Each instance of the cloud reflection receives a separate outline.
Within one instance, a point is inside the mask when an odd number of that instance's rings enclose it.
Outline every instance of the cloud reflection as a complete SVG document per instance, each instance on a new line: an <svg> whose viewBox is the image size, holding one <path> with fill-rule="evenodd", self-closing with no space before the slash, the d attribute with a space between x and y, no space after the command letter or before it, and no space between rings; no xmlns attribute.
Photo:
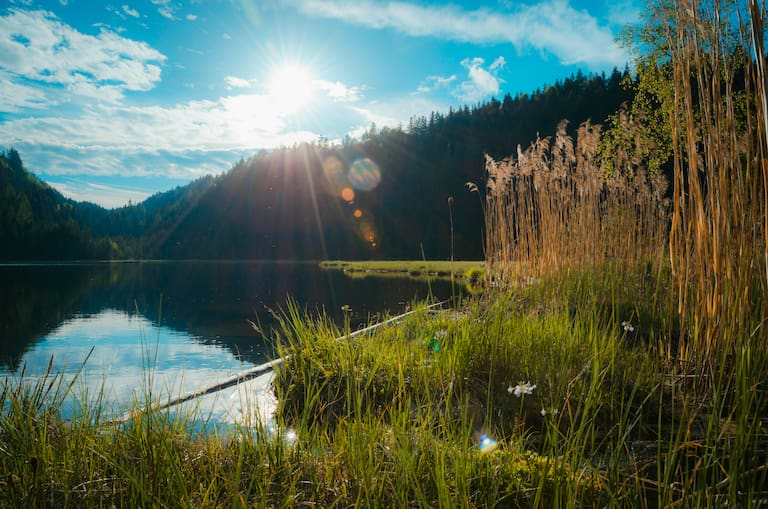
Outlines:
<svg viewBox="0 0 768 509"><path fill-rule="evenodd" d="M92 403L101 395L108 414L119 415L135 401L141 403L151 393L153 400L163 400L216 383L252 366L236 359L229 350L217 345L203 344L188 334L155 324L142 317L115 310L109 309L94 315L77 315L66 321L33 348L24 354L21 362L27 364L26 377L31 382L45 374L49 362L53 357L53 373L63 373L65 382L69 382L92 348L92 353L74 387L73 399L63 406L65 417L71 416L83 399ZM258 405L270 403L271 395L265 393L268 386L261 378L261 385L252 383L200 401L198 410L231 422L244 416L253 420L255 415L262 419L274 409L274 404L260 409ZM6 373L0 370L0 374L12 378L19 373Z"/></svg>

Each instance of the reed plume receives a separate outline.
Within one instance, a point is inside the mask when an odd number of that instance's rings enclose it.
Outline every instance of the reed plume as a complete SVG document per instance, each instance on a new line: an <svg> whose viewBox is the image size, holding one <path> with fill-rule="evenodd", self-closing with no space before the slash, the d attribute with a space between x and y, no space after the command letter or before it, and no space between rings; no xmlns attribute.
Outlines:
<svg viewBox="0 0 768 509"><path fill-rule="evenodd" d="M661 175L650 175L642 165L642 161L621 161L621 169L608 173L604 172L599 151L601 126L585 122L578 126L576 144L567 131L568 121L562 120L553 138L539 138L526 150L518 149L517 155L498 162L486 156L487 186L485 214L486 226L486 263L501 280L509 284L522 276L538 276L546 272L608 261L631 263L659 257L666 242L669 203L666 197L666 179ZM629 131L629 120L625 116L625 129Z"/></svg>

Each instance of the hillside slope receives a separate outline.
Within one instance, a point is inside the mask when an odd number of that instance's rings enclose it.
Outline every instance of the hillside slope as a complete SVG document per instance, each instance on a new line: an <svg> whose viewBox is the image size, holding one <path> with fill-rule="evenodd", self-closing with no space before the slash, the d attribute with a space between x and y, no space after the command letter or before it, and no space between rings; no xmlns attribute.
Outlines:
<svg viewBox="0 0 768 509"><path fill-rule="evenodd" d="M91 258L247 259L449 259L479 259L483 257L482 196L468 191L467 182L483 185L485 153L499 159L516 152L518 145L527 146L538 136L549 136L563 117L572 121L572 129L585 119L600 124L632 96L622 83L629 75L615 70L610 76L578 74L529 95L523 94L423 117L413 117L406 127L377 129L373 124L360 140L347 140L336 146L321 142L262 152L236 164L221 176L201 178L186 186L154 195L141 203L108 211L92 204L71 202L24 170L15 150L3 157L3 178L0 182L0 234L2 259Z"/></svg>

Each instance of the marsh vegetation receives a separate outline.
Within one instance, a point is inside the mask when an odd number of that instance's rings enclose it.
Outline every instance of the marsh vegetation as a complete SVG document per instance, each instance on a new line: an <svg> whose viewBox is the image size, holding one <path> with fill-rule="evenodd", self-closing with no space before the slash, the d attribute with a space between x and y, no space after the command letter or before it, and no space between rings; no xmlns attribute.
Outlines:
<svg viewBox="0 0 768 509"><path fill-rule="evenodd" d="M485 292L438 313L414 302L417 312L371 334L338 341L349 329L288 304L271 335L284 362L275 373L274 388L279 404L273 421L244 426L228 436L190 435L184 420L163 413L137 416L121 428L104 427L97 407L83 408L80 417L66 423L56 416L56 401L68 390L52 377L3 387L0 456L6 474L0 481L0 505L53 506L462 507L756 507L768 502L768 350L766 273L766 159L768 145L761 7L757 3L651 2L645 29L635 34L649 51L639 56L643 101L630 105L602 130L584 122L575 141L562 129L505 161L487 160L488 182L473 187L481 194L485 221ZM669 184L657 162L667 150L672 159ZM658 146L657 127L669 133L667 148Z"/></svg>

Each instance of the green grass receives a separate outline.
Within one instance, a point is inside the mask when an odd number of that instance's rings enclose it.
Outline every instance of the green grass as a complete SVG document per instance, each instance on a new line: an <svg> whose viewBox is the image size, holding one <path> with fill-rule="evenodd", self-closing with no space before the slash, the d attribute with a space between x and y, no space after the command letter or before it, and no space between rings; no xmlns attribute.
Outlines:
<svg viewBox="0 0 768 509"><path fill-rule="evenodd" d="M448 277L452 274L459 277L463 277L467 271L474 269L482 270L484 261L362 261L324 261L320 263L320 267L327 270L342 270L351 275L373 273L378 277L385 274L419 276L433 276Z"/></svg>
<svg viewBox="0 0 768 509"><path fill-rule="evenodd" d="M57 407L71 388L57 384L53 375L34 383L4 382L0 423L0 506L17 507L351 507L643 507L756 506L766 498L768 451L766 392L768 353L747 347L729 361L714 384L683 375L662 346L672 335L668 271L644 268L628 271L608 266L557 275L497 293L490 290L454 310L434 312L416 304L416 313L372 333L340 341L344 328L288 304L275 336L285 361L276 374L275 389L280 401L275 428L240 429L227 436L193 434L190 430L195 415L173 418L166 412L136 417L123 427L105 427L98 403L81 409L78 417L67 423L57 416ZM488 454L479 448L482 435L494 438L498 447ZM517 397L513 390L537 387ZM289 431L296 433L296 441L284 439Z"/></svg>

